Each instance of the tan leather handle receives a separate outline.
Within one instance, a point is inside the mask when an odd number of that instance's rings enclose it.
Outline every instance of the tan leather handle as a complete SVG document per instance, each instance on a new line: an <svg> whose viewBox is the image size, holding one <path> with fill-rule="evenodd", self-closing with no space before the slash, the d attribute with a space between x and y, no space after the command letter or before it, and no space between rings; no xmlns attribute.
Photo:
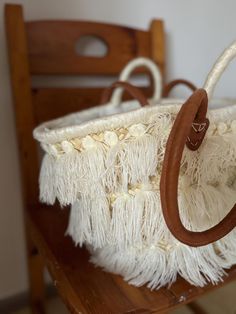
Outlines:
<svg viewBox="0 0 236 314"><path fill-rule="evenodd" d="M113 83L110 87L106 88L102 94L101 100L101 104L105 104L108 103L111 97L112 93L115 88L120 87L126 90L134 99L138 100L141 105L141 106L145 106L149 105L148 101L144 95L138 88L133 85L132 85L129 83L121 81L116 81L118 82Z"/></svg>
<svg viewBox="0 0 236 314"><path fill-rule="evenodd" d="M173 235L176 238L181 242L194 247L203 246L219 240L230 232L236 225L236 203L223 220L213 227L207 230L200 232L194 232L185 228L182 223L180 217L177 198L178 196L178 180L180 169L182 154L186 143L188 145L194 133L198 135L198 139L202 142L208 126L209 126L209 122L206 118L208 99L206 91L203 89L198 89L185 103L182 107L177 116L169 136L166 147L160 185L162 209L166 224Z"/></svg>
<svg viewBox="0 0 236 314"><path fill-rule="evenodd" d="M188 87L188 88L194 92L197 89L195 85L190 82L190 81L182 79L178 79L174 80L165 85L163 89L162 96L163 97L168 97L169 95L169 94L173 88L179 85L184 85Z"/></svg>

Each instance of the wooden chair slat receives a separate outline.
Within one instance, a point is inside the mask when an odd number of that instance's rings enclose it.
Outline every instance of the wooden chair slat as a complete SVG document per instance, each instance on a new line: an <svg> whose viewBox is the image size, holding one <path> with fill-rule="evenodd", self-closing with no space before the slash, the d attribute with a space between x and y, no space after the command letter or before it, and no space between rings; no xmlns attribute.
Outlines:
<svg viewBox="0 0 236 314"><path fill-rule="evenodd" d="M92 106L99 105L102 92L103 92L104 88L98 88L47 88L33 89L32 94L32 101L34 108L34 120L35 126L47 120L52 119L74 112L85 109ZM142 88L143 91L148 97L152 95L152 88ZM124 94L123 100L131 99L130 95Z"/></svg>
<svg viewBox="0 0 236 314"><path fill-rule="evenodd" d="M86 22L70 21L38 21L34 22L27 22L26 26L30 71L31 74L55 75L56 74L67 75L71 74L108 75L112 75L116 74L123 68L125 64L133 58L138 56L151 57L151 41L150 32L108 24ZM81 37L86 35L92 35L101 39L106 43L108 50L107 56L102 57L88 57L78 55L76 51L76 44ZM161 45L158 41L159 57L158 62L162 63L163 58ZM163 30L159 29L160 33Z"/></svg>

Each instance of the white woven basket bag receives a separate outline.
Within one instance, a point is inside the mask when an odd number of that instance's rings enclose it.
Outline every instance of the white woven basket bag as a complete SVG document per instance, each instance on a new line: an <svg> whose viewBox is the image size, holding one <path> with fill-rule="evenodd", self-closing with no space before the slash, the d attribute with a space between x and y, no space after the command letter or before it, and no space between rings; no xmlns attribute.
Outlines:
<svg viewBox="0 0 236 314"><path fill-rule="evenodd" d="M129 90L136 100L115 105L111 103L45 123L35 129L34 136L42 145L46 152L41 169L40 180L41 200L50 204L57 198L62 205L72 204L70 221L68 232L79 245L86 244L92 254L92 261L106 270L123 275L126 280L137 286L147 284L151 288L157 288L175 281L178 274L194 285L202 286L208 282L216 283L223 280L224 270L236 263L236 181L236 101L222 100L215 108L207 110L216 83L230 61L236 57L236 43L233 43L218 60L207 78L204 88L195 91L185 103L175 100L167 102L160 99L160 92L155 94L156 98L150 107L139 90L129 85L116 84L112 87L123 86ZM138 102L144 106L138 109Z"/></svg>

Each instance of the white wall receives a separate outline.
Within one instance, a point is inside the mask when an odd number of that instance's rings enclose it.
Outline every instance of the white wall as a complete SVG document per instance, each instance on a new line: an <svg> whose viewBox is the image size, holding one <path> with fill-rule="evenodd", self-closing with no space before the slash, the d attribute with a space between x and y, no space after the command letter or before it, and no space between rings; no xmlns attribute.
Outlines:
<svg viewBox="0 0 236 314"><path fill-rule="evenodd" d="M165 20L167 33L167 44L168 56L167 60L168 70L168 78L183 77L190 79L200 87L212 63L223 48L236 38L236 2L232 0L219 1L213 0L127 0L23 0L13 2L23 4L26 19L62 18L69 19L81 19L112 22L142 28L147 28L150 20L154 18L161 18ZM9 75L6 54L6 46L4 33L3 10L5 1L0 0L1 23L0 28L0 45L1 49L0 58L0 155L0 299L16 294L27 289L27 285L22 222L22 208L16 142L14 130L14 121L9 83ZM234 65L224 78L217 94L236 96L235 86L236 76Z"/></svg>

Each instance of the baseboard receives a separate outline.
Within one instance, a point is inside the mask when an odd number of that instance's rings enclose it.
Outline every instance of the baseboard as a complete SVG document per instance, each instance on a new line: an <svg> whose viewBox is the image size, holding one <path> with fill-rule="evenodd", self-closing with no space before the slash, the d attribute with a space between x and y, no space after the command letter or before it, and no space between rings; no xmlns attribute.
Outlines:
<svg viewBox="0 0 236 314"><path fill-rule="evenodd" d="M0 301L0 313L3 314L10 314L28 306L29 306L29 295L28 291L26 291L24 292L11 297L4 299ZM53 297L57 295L57 292L55 288L52 284L48 284L46 287L46 297L48 298Z"/></svg>

